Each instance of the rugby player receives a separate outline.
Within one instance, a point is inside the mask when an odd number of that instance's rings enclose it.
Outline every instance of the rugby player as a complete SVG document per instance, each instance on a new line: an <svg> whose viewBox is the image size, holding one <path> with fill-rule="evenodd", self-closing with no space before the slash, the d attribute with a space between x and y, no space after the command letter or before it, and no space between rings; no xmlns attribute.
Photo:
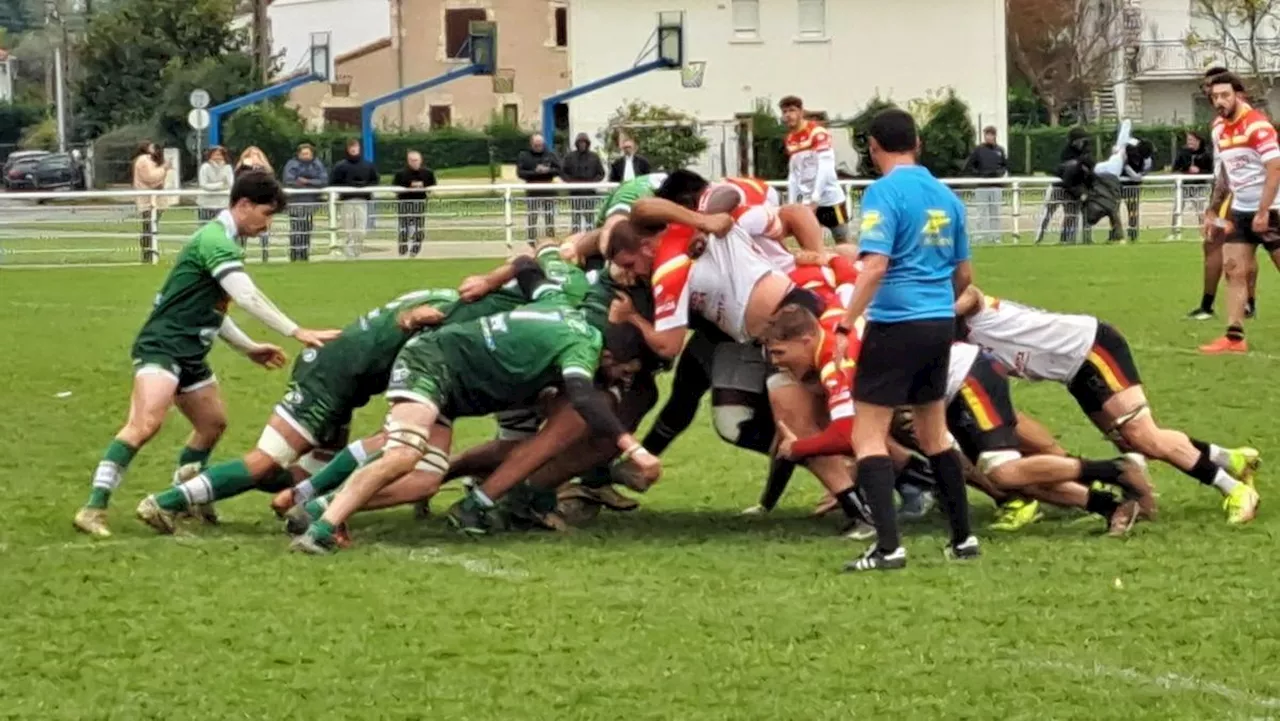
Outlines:
<svg viewBox="0 0 1280 721"><path fill-rule="evenodd" d="M1052 380L1063 384L1092 422L1124 452L1132 452L1164 462L1223 494L1228 523L1246 524L1255 518L1260 498L1252 483L1261 459L1257 450L1247 447L1228 449L1189 437L1184 432L1160 427L1154 418L1127 340L1116 328L1090 315L1054 313L983 295L977 286L969 285L956 302L957 315L962 318L968 339L993 355L1011 375L1033 381Z"/></svg>
<svg viewBox="0 0 1280 721"><path fill-rule="evenodd" d="M801 98L786 95L779 104L783 120L790 131L785 140L785 147L789 156L788 185L788 203L800 203L815 208L816 217L823 227L828 228L837 244L849 242L847 198L839 183L836 167L836 159L829 132L817 122L806 118Z"/></svg>
<svg viewBox="0 0 1280 721"><path fill-rule="evenodd" d="M1244 353L1248 351L1243 328L1248 298L1248 267L1261 245L1280 269L1280 197L1280 151L1275 128L1265 114L1240 99L1245 87L1239 77L1225 72L1210 79L1210 98L1217 113L1212 130L1215 159L1230 196L1231 217L1226 229L1223 249L1224 269L1227 281L1228 325L1224 336L1199 348L1207 354ZM1217 219L1207 212L1204 231L1207 235L1215 229ZM1221 201L1221 188L1215 186L1214 202Z"/></svg>
<svg viewBox="0 0 1280 721"><path fill-rule="evenodd" d="M394 364L387 396L392 405L384 428L388 439L381 456L355 474L332 501L321 518L293 542L292 549L317 555L333 550L335 530L385 486L409 472L429 453L447 455L453 418L482 415L524 405L548 387L562 381L565 395L588 424L612 437L620 452L653 480L661 473L661 463L636 441L594 391L592 380L600 369L607 377L613 370L607 356L602 359L604 336L589 324L582 312L534 303L509 312L415 336L402 349ZM485 513L494 503L475 488L449 512L456 516Z"/></svg>
<svg viewBox="0 0 1280 721"><path fill-rule="evenodd" d="M268 173L248 172L238 177L232 188L229 207L200 229L179 253L131 350L135 372L128 420L106 450L93 475L92 490L87 504L74 515L74 528L99 539L109 537L106 508L136 453L160 430L169 407L176 406L194 427L178 457L175 484L186 468L203 468L227 424L226 415L215 375L205 360L217 336L254 362L270 369L282 368L287 359L280 347L253 341L225 314L232 301L272 330L316 349L339 334L337 330L304 329L287 317L258 289L244 268L244 251L236 238L257 235L269 227L272 218L287 203L278 182ZM217 518L208 506L198 509L198 515L211 523Z"/></svg>

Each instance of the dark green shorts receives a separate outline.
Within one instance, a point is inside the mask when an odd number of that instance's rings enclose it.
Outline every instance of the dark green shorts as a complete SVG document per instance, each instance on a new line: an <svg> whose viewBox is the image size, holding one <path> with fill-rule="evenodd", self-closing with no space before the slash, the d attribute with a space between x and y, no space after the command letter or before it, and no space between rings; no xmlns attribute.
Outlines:
<svg viewBox="0 0 1280 721"><path fill-rule="evenodd" d="M216 383L217 379L212 370L203 357L194 359L175 358L165 353L141 351L135 348L132 361L135 376L151 373L158 373L176 378L178 383L178 394L188 393Z"/></svg>
<svg viewBox="0 0 1280 721"><path fill-rule="evenodd" d="M447 423L452 419L452 409L450 401L457 384L449 359L431 334L421 334L410 340L401 350L394 363L386 395L387 399L393 401L428 403L438 407L440 415L438 422Z"/></svg>
<svg viewBox="0 0 1280 721"><path fill-rule="evenodd" d="M343 359L337 354L326 354L324 349L307 349L298 358L293 367L287 392L274 411L298 430L314 447L328 449L340 447L345 441L354 410L366 404L369 398L353 396L358 385L355 378L343 370Z"/></svg>

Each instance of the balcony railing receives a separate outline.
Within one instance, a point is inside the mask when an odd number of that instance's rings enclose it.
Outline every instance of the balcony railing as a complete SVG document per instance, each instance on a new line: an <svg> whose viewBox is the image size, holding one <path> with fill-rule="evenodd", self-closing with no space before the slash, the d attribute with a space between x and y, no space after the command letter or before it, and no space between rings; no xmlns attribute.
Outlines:
<svg viewBox="0 0 1280 721"><path fill-rule="evenodd" d="M1200 40L1191 44L1179 39L1145 41L1141 43L1138 64L1138 79L1161 78L1192 78L1200 76L1207 68L1217 65L1222 65L1234 71L1249 72L1254 69L1251 64L1240 57L1242 51L1249 52L1247 41L1241 41L1239 50L1229 43L1218 40ZM1280 73L1280 39L1259 40L1256 44L1258 71Z"/></svg>

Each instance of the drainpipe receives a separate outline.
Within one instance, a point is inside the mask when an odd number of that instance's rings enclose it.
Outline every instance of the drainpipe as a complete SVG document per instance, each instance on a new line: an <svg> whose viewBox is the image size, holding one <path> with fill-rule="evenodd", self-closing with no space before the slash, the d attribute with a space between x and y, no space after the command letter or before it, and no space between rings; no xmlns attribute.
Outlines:
<svg viewBox="0 0 1280 721"><path fill-rule="evenodd" d="M404 8L403 0L394 0L396 9L394 28L395 37L397 84L397 89L405 87L404 64L404 32L403 28L404 24L403 14ZM402 132L405 128L405 110L404 99L397 101L399 128Z"/></svg>

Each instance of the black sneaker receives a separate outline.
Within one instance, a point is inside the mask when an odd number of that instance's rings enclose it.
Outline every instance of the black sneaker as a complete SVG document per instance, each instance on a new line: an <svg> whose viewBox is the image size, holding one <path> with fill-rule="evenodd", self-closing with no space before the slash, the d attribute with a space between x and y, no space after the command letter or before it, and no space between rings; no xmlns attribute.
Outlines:
<svg viewBox="0 0 1280 721"><path fill-rule="evenodd" d="M1214 318L1214 314L1212 310L1201 307L1197 307L1189 312L1186 317L1191 320L1195 320L1199 321L1210 320Z"/></svg>
<svg viewBox="0 0 1280 721"><path fill-rule="evenodd" d="M970 560L978 558L981 554L979 542L976 537L970 535L960 543L956 544L949 544L944 552L945 555L948 560Z"/></svg>
<svg viewBox="0 0 1280 721"><path fill-rule="evenodd" d="M480 506L480 504L470 497L466 497L454 503L448 510L446 516L449 523L455 530L466 535L474 536L487 535L492 526L488 510Z"/></svg>
<svg viewBox="0 0 1280 721"><path fill-rule="evenodd" d="M881 570L896 570L905 568L907 559L905 548L900 546L891 552L885 551L874 545L860 557L845 564L843 571L848 572L859 572Z"/></svg>

